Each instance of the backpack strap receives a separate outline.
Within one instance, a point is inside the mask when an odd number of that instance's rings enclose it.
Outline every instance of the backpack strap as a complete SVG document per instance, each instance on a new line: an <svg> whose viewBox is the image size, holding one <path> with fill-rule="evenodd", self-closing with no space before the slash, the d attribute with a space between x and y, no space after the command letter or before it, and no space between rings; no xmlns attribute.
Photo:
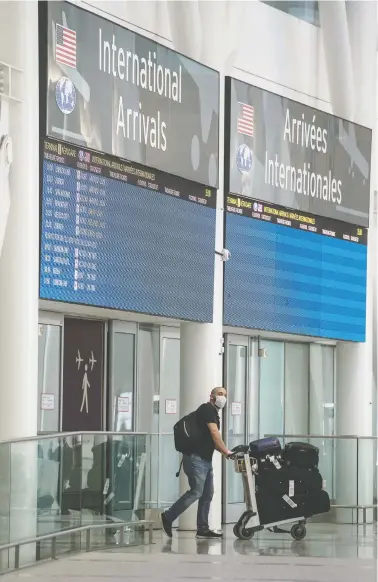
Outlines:
<svg viewBox="0 0 378 582"><path fill-rule="evenodd" d="M178 478L180 474L182 468L183 462L183 458L182 458L180 463L179 470L176 474L177 479Z"/></svg>

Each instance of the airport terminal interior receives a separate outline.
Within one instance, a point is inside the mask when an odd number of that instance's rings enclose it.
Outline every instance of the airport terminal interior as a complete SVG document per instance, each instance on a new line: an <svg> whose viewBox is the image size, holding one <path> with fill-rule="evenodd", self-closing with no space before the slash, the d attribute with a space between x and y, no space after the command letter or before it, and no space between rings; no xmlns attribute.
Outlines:
<svg viewBox="0 0 378 582"><path fill-rule="evenodd" d="M9 580L27 576L38 580L94 579L187 580L322 582L371 582L377 578L378 437L377 334L378 323L377 266L378 4L376 0L7 0L0 2L0 574ZM228 392L224 409L213 399L227 456L215 451L212 462L214 487L207 526L197 531L196 502L174 522L172 539L160 518L187 489L186 464L202 454L180 448L177 437L193 439L187 415L209 400L213 389L222 387Z"/></svg>

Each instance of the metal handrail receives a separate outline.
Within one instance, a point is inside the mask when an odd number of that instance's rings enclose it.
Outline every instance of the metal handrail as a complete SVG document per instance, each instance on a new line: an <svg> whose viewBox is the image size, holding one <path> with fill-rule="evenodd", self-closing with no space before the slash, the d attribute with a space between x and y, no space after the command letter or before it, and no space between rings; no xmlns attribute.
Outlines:
<svg viewBox="0 0 378 582"><path fill-rule="evenodd" d="M58 438L65 438L73 436L84 436L88 435L103 436L144 436L148 437L149 433L141 432L126 432L104 431L81 431L79 432L60 432L26 437L4 440L0 440L0 444L9 444L27 442L37 441L42 440L50 440Z"/></svg>
<svg viewBox="0 0 378 582"><path fill-rule="evenodd" d="M263 436L267 438L270 437L274 437L287 439L288 438L293 438L316 439L360 439L364 438L371 439L378 439L378 437L360 437L357 435L320 435L290 434L266 434Z"/></svg>
<svg viewBox="0 0 378 582"><path fill-rule="evenodd" d="M0 545L0 552L9 549L15 548L15 570L19 569L20 565L20 546L31 544L50 539L52 540L51 555L51 559L57 559L56 554L56 541L58 537L62 537L66 535L72 535L76 533L86 532L86 551L90 552L90 534L92 529L101 529L116 528L120 527L120 534L119 545L124 546L124 526L148 525L149 537L149 544L152 544L153 540L153 520L139 520L137 521L121 521L93 524L89 524L85 526L81 526L47 534L23 540L2 545Z"/></svg>
<svg viewBox="0 0 378 582"><path fill-rule="evenodd" d="M378 436L371 435L371 436L347 435L322 435L316 434L318 435L292 434L265 434L264 436L268 438L269 437L286 438L284 439L291 438L316 439L334 439L338 440L342 439L361 440L378 440Z"/></svg>

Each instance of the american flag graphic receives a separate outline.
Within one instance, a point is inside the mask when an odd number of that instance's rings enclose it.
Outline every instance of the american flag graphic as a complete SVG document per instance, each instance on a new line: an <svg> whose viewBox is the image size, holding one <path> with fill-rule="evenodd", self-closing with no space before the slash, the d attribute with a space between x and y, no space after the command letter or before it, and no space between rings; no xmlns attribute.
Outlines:
<svg viewBox="0 0 378 582"><path fill-rule="evenodd" d="M56 32L55 55L56 62L76 69L76 32L70 29L59 24L56 24Z"/></svg>
<svg viewBox="0 0 378 582"><path fill-rule="evenodd" d="M237 129L238 133L252 137L253 137L254 133L254 107L245 103L239 102L239 116L237 122Z"/></svg>

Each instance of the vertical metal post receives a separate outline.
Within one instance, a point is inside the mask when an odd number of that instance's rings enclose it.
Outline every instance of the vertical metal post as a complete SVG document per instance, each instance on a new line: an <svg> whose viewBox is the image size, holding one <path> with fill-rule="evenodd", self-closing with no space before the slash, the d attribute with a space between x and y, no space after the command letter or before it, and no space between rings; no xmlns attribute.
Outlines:
<svg viewBox="0 0 378 582"><path fill-rule="evenodd" d="M150 522L148 527L149 533L149 544L151 545L153 542L153 522Z"/></svg>
<svg viewBox="0 0 378 582"><path fill-rule="evenodd" d="M57 538L55 537L52 538L51 551L51 556L53 560L56 560L57 558Z"/></svg>
<svg viewBox="0 0 378 582"><path fill-rule="evenodd" d="M15 547L15 569L19 569L20 563L20 546L18 545L16 546Z"/></svg>
<svg viewBox="0 0 378 582"><path fill-rule="evenodd" d="M122 525L119 532L119 545L122 546L124 545L124 526Z"/></svg>
<svg viewBox="0 0 378 582"><path fill-rule="evenodd" d="M89 529L87 529L86 534L86 551L88 552L90 551L91 537L91 530Z"/></svg>
<svg viewBox="0 0 378 582"><path fill-rule="evenodd" d="M356 474L357 472L356 478L357 476L356 485L356 504L358 508L360 504L359 495L359 446L360 442L359 437L356 437L357 454L356 457L356 469L357 467ZM357 509L357 525L361 524L360 523L360 518L359 509Z"/></svg>

